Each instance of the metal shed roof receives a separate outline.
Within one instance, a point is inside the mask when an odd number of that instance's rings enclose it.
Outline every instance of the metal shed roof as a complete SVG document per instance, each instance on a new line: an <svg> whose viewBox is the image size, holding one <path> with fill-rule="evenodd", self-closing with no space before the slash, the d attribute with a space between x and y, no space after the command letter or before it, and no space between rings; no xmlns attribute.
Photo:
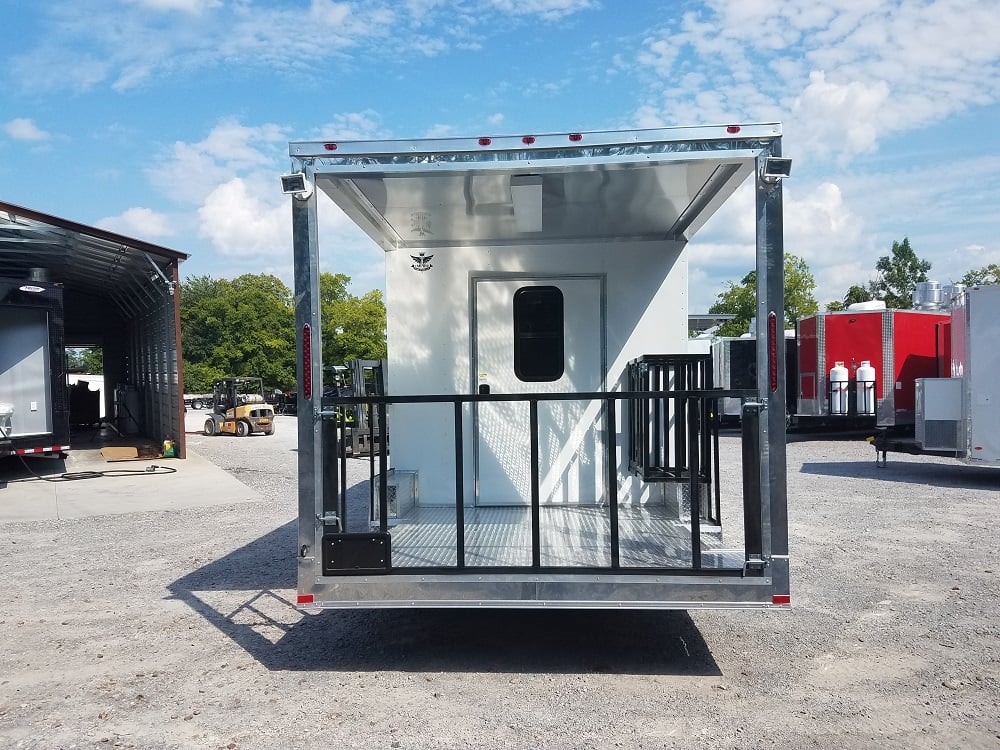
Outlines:
<svg viewBox="0 0 1000 750"><path fill-rule="evenodd" d="M138 432L157 443L169 434L178 437L181 457L185 455L182 390L178 264L190 256L161 246L0 201L0 277L42 279L63 285L64 346L69 347L100 347L103 353L104 394L106 410L122 433Z"/></svg>
<svg viewBox="0 0 1000 750"><path fill-rule="evenodd" d="M29 278L36 269L43 269L49 280L62 283L70 294L110 301L122 317L129 318L158 305L164 295L173 295L177 264L188 258L187 254L147 242L0 201L0 276Z"/></svg>

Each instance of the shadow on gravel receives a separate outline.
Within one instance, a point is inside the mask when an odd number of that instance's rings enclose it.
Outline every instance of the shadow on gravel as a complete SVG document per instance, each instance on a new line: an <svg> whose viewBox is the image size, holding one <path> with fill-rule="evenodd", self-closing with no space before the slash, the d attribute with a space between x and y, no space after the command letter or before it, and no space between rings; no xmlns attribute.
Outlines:
<svg viewBox="0 0 1000 750"><path fill-rule="evenodd" d="M919 462L919 460L894 460L891 453L886 467L877 467L873 461L851 461L805 462L800 469L803 474L878 480L893 482L902 482L921 485L975 489L1000 489L1000 471L995 468L970 466L958 463L950 464Z"/></svg>
<svg viewBox="0 0 1000 750"><path fill-rule="evenodd" d="M704 639L687 612L663 611L424 609L391 610L329 610L313 615L304 614L288 599L294 594L296 571L291 553L297 541L296 525L293 521L173 582L170 591L270 670L550 673L592 673L718 676L720 671ZM233 592L246 592L240 605L223 609L211 603L220 598L233 601Z"/></svg>

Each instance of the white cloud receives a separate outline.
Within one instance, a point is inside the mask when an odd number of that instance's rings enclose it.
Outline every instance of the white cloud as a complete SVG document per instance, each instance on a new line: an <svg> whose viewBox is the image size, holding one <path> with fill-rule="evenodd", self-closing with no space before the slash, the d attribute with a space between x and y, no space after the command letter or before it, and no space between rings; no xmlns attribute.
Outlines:
<svg viewBox="0 0 1000 750"><path fill-rule="evenodd" d="M221 4L221 0L125 0L126 3L156 11L176 11L198 15L209 9L218 8Z"/></svg>
<svg viewBox="0 0 1000 750"><path fill-rule="evenodd" d="M369 109L357 112L338 113L327 123L318 129L314 135L319 139L334 137L338 140L369 140L388 136L381 123L381 119L378 113L373 110Z"/></svg>
<svg viewBox="0 0 1000 750"><path fill-rule="evenodd" d="M149 171L149 178L155 186L179 203L200 203L220 184L228 181L235 175L249 174L258 171L279 175L278 159L287 153L287 132L281 127L272 123L249 128L233 120L225 120L213 128L203 141L192 144L178 141Z"/></svg>
<svg viewBox="0 0 1000 750"><path fill-rule="evenodd" d="M273 259L291 256L289 209L287 203L280 194L269 200L264 197L267 193L274 194L278 190L237 177L218 186L209 193L199 210L200 234L209 239L214 249L224 256Z"/></svg>
<svg viewBox="0 0 1000 750"><path fill-rule="evenodd" d="M26 118L16 118L2 125L5 133L12 139L16 141L41 142L51 139L51 134L39 128L32 119Z"/></svg>
<svg viewBox="0 0 1000 750"><path fill-rule="evenodd" d="M546 20L558 20L567 16L597 7L595 0L488 0L489 4L506 14L538 16Z"/></svg>
<svg viewBox="0 0 1000 750"><path fill-rule="evenodd" d="M657 82L647 100L636 109L635 120L642 125L784 120L789 137L797 137L805 153L818 157L831 155L842 161L875 151L886 136L936 123L971 106L1000 101L1000 36L997 32L996 5L992 0L930 0L918 3L899 0L829 0L821 4L794 0L714 0L649 35L635 59Z"/></svg>
<svg viewBox="0 0 1000 750"><path fill-rule="evenodd" d="M792 106L791 119L807 126L793 129L789 135L797 138L797 149L811 159L838 156L846 162L847 157L875 150L879 132L884 124L890 92L888 84L883 81L867 84L855 81L845 85L828 82L823 72L812 72L809 83Z"/></svg>
<svg viewBox="0 0 1000 750"><path fill-rule="evenodd" d="M867 280L876 261L864 235L864 221L845 202L841 187L825 181L800 194L786 184L783 194L784 251L804 259L816 281L816 298L822 302L841 297L849 285ZM752 183L743 186L707 223L691 243L690 254L692 311L705 312L728 281L738 283L756 264L754 193Z"/></svg>
<svg viewBox="0 0 1000 750"><path fill-rule="evenodd" d="M171 219L165 214L142 207L133 207L116 216L103 218L96 222L96 226L117 233L132 237L145 238L153 238L168 237L175 234Z"/></svg>
<svg viewBox="0 0 1000 750"><path fill-rule="evenodd" d="M430 0L351 2L311 0L305 11L296 3L268 3L252 0L225 3L218 0L131 0L117 6L96 0L77 0L48 7L45 25L22 52L10 58L9 75L23 90L35 93L67 90L84 91L105 85L122 92L152 85L160 77L191 76L200 70L221 67L284 73L300 80L316 76L331 63L350 64L352 57L364 63L390 56L398 60L441 55L453 47L468 49L480 47L482 36L507 29L512 21L527 23L536 18L554 22L597 6L595 0L473 0L460 4Z"/></svg>

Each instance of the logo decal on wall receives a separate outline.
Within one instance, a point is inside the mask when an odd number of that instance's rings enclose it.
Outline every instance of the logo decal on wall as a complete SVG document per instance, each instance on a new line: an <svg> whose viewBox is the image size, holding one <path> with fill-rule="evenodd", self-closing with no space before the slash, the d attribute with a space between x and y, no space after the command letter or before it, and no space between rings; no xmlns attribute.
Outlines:
<svg viewBox="0 0 1000 750"><path fill-rule="evenodd" d="M432 266L431 261L434 256L432 255L427 255L422 252L417 255L410 255L414 262L411 266L413 269L421 272L430 270Z"/></svg>

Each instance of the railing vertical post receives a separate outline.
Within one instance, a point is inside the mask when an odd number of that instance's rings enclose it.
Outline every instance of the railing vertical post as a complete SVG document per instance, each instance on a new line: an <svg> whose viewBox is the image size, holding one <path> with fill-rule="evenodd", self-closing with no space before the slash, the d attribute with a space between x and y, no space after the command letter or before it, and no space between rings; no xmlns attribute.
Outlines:
<svg viewBox="0 0 1000 750"><path fill-rule="evenodd" d="M531 530L532 552L532 567L539 568L541 564L540 555L540 498L539 475L538 404L537 398L532 398L529 402L530 426L531 493Z"/></svg>
<svg viewBox="0 0 1000 750"><path fill-rule="evenodd" d="M462 402L457 399L454 403L454 427L455 463L456 523L456 541L457 569L465 568L465 531L464 508L464 472Z"/></svg>
<svg viewBox="0 0 1000 750"><path fill-rule="evenodd" d="M337 452L337 458L340 463L340 500L342 512L342 531L347 532L347 468L346 453L347 445L345 428L340 424L338 419L335 416L331 421L328 417L328 422L332 422L333 426L333 432L336 436Z"/></svg>
<svg viewBox="0 0 1000 750"><path fill-rule="evenodd" d="M338 471L338 444L335 422L332 427L330 419L321 419L321 432L323 459L323 466L330 469L323 472L322 481L322 514L332 513L336 514L340 522L340 531L345 531L345 503L342 495L338 492L339 486L338 476L343 473Z"/></svg>
<svg viewBox="0 0 1000 750"><path fill-rule="evenodd" d="M692 554L692 567L696 570L701 569L701 548L700 525L701 508L699 476L700 472L698 450L698 402L693 399L687 399L688 418L689 474L689 482L691 513Z"/></svg>
<svg viewBox="0 0 1000 750"><path fill-rule="evenodd" d="M748 559L752 557L760 558L763 554L762 495L760 468L761 449L759 428L761 415L761 405L757 403L748 403L743 405L741 416L742 430L743 497L744 517L745 551Z"/></svg>
<svg viewBox="0 0 1000 750"><path fill-rule="evenodd" d="M365 410L368 435L369 479L369 484L370 504L372 512L374 518L376 492L375 491L376 482L375 465L375 453L372 439L374 432L374 404L369 401L365 406ZM358 444L354 430L364 428L352 428L352 456L357 448ZM380 521L380 526L385 521L384 516L380 511L379 515ZM346 434L346 416L345 418L345 436Z"/></svg>
<svg viewBox="0 0 1000 750"><path fill-rule="evenodd" d="M379 468L380 532L384 533L388 532L388 493L387 470L387 438L386 407L384 403L378 406ZM369 452L374 455L374 447L371 442L372 430L371 422L369 422Z"/></svg>
<svg viewBox="0 0 1000 750"><path fill-rule="evenodd" d="M606 421L607 437L606 441L607 459L607 496L609 507L610 545L611 543L610 557L611 569L620 569L620 552L618 502L618 478L616 454L617 450L616 429L616 401L610 397L605 400L606 408Z"/></svg>

